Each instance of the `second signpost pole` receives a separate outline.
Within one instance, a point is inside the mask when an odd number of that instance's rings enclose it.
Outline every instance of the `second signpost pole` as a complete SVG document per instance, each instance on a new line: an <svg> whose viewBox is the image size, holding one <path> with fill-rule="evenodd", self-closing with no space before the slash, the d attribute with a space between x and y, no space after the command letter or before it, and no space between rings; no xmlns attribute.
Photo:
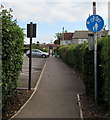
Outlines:
<svg viewBox="0 0 110 120"><path fill-rule="evenodd" d="M31 73L32 59L32 39L33 37L36 38L36 24L33 24L31 21L30 24L27 24L27 37L30 38L30 49L29 62L29 77L28 86L28 90L31 90Z"/></svg>
<svg viewBox="0 0 110 120"><path fill-rule="evenodd" d="M33 25L31 21L30 26L30 50L29 63L29 76L28 89L31 90L31 68L32 64L31 66L32 62L32 41L33 29Z"/></svg>

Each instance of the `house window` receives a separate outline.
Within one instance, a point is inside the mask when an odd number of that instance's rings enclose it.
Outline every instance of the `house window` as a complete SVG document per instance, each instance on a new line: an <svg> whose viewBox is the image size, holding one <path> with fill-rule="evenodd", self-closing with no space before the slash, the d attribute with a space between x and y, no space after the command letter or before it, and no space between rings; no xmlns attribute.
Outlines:
<svg viewBox="0 0 110 120"><path fill-rule="evenodd" d="M87 41L87 39L79 39L78 42L79 44L83 43Z"/></svg>
<svg viewBox="0 0 110 120"><path fill-rule="evenodd" d="M68 41L65 41L65 44L68 44Z"/></svg>

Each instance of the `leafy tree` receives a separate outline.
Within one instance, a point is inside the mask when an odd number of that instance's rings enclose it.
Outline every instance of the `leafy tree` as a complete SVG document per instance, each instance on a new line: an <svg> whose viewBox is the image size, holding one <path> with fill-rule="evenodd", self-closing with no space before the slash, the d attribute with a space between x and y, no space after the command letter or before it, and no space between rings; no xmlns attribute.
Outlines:
<svg viewBox="0 0 110 120"><path fill-rule="evenodd" d="M54 37L57 39L54 41L54 44L60 44L61 36L62 38L62 33L56 33Z"/></svg>
<svg viewBox="0 0 110 120"><path fill-rule="evenodd" d="M39 46L40 42L39 41L36 42Z"/></svg>
<svg viewBox="0 0 110 120"><path fill-rule="evenodd" d="M36 43L38 44L33 43L32 46L33 49L39 49L45 52L49 51L42 46L44 45L39 44L39 42Z"/></svg>
<svg viewBox="0 0 110 120"><path fill-rule="evenodd" d="M54 44L60 44L60 40L56 40L55 39Z"/></svg>

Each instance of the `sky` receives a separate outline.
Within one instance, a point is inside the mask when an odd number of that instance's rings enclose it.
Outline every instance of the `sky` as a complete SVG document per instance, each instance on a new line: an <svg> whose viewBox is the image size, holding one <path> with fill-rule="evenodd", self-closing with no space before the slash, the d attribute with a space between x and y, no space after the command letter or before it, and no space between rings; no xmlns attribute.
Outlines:
<svg viewBox="0 0 110 120"><path fill-rule="evenodd" d="M93 8L92 4L94 1L92 0L78 0L75 2L76 0L0 0L1 4L5 7L3 8L6 9L12 8L13 10L12 14L14 19L17 19L17 23L20 27L25 29L24 32L26 35L27 28L27 24L29 24L31 22L37 24L37 37L35 38L33 38L33 43L36 43L38 41L41 43L49 43L54 42L55 38L55 33L62 32L62 28L63 28L69 32L73 32L76 30L87 30L86 25L86 21L89 16L89 14L92 15L93 13ZM108 2L109 0L100 0L95 0L96 4L97 4L97 14L101 16L104 20L105 26L106 24L106 29L108 29ZM25 44L29 44L29 38L25 37Z"/></svg>

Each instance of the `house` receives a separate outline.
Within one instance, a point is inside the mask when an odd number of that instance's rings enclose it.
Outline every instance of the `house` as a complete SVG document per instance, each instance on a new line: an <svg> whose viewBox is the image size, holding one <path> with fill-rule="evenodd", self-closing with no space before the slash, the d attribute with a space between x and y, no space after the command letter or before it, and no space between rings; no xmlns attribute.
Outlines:
<svg viewBox="0 0 110 120"><path fill-rule="evenodd" d="M59 46L59 44L46 44L45 47L47 49L53 49Z"/></svg>
<svg viewBox="0 0 110 120"><path fill-rule="evenodd" d="M76 44L80 44L88 41L89 37L88 34L93 34L93 33L87 30L78 30L80 31L76 31L73 33L62 33L60 43L60 45ZM108 30L103 30L99 32L98 31L97 36L98 38L105 37L103 36L108 35Z"/></svg>
<svg viewBox="0 0 110 120"><path fill-rule="evenodd" d="M47 44L46 43L45 48L49 50L49 55L53 55L54 53L54 48L58 47L60 45L58 44Z"/></svg>
<svg viewBox="0 0 110 120"><path fill-rule="evenodd" d="M88 41L89 36L87 35L90 34L94 34L92 32L85 30L83 31L75 31L73 37L72 38L73 44L80 44L85 42ZM103 37L108 34L108 30L103 30L97 33L97 37L99 38Z"/></svg>
<svg viewBox="0 0 110 120"><path fill-rule="evenodd" d="M60 45L65 45L72 44L72 38L74 34L75 33L62 33L61 40L60 41Z"/></svg>
<svg viewBox="0 0 110 120"><path fill-rule="evenodd" d="M88 40L88 33L90 32L86 31L75 31L73 36L72 37L72 43L74 44L78 44L83 43Z"/></svg>

